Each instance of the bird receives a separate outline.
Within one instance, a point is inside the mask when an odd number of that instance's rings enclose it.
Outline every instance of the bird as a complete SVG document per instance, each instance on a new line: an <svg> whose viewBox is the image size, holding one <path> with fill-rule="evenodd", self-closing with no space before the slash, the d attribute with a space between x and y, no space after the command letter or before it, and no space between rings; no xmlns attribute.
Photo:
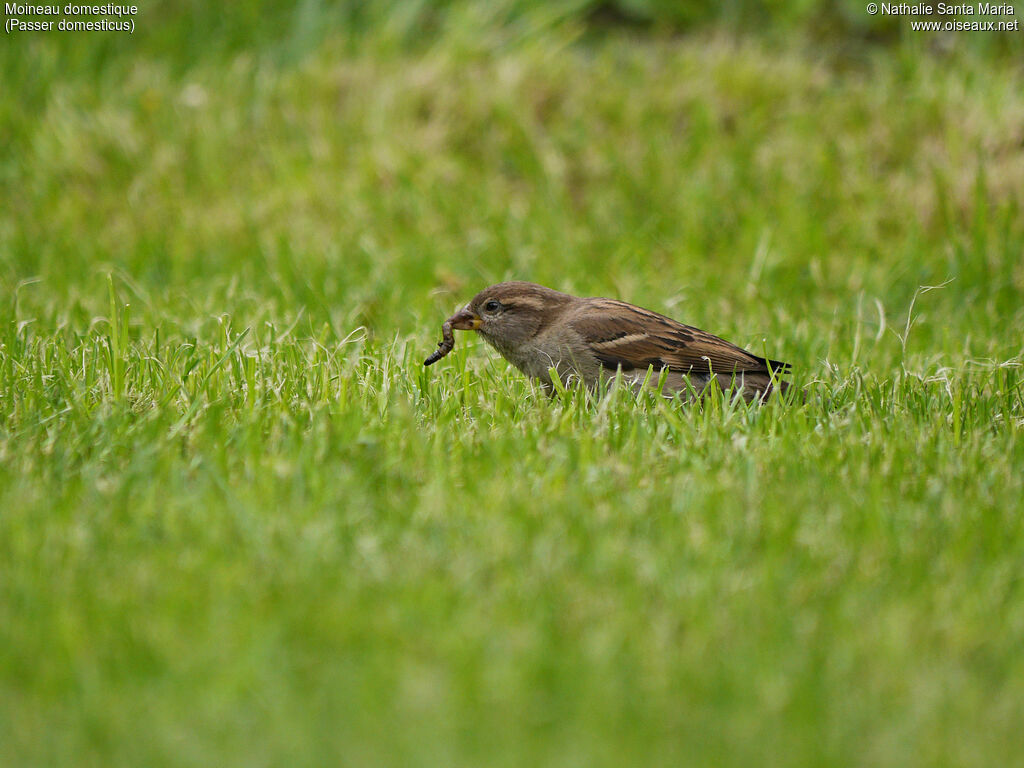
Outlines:
<svg viewBox="0 0 1024 768"><path fill-rule="evenodd" d="M745 400L762 402L774 392L785 393L791 386L777 377L792 370L788 363L761 357L712 334L652 311L616 299L573 296L532 282L510 281L488 286L445 321L439 350L424 362L429 366L448 353L454 345L452 330L475 331L518 370L540 383L549 394L553 394L552 370L563 385L579 379L592 394L617 376L634 389L664 384L662 394L673 397L678 394L688 399L714 386L741 395Z"/></svg>

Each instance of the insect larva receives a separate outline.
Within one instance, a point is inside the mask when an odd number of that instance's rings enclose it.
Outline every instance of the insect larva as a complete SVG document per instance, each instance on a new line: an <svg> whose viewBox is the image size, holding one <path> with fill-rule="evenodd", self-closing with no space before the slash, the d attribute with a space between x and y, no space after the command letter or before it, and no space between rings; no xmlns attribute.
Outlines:
<svg viewBox="0 0 1024 768"><path fill-rule="evenodd" d="M446 320L442 326L442 339L438 344L438 349L424 361L424 366L429 366L441 359L451 352L454 346L454 335L451 320Z"/></svg>

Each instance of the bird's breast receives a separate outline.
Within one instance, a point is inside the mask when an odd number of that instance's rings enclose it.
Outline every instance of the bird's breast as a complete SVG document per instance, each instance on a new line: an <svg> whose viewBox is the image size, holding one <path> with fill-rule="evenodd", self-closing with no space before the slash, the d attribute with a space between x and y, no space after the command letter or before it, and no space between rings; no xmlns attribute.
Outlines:
<svg viewBox="0 0 1024 768"><path fill-rule="evenodd" d="M513 345L485 335L485 338L502 356L523 373L546 384L551 384L550 369L555 368L561 380L566 381L573 375L581 377L587 386L593 386L598 379L600 367L592 353L577 335L551 332L543 332L528 340Z"/></svg>

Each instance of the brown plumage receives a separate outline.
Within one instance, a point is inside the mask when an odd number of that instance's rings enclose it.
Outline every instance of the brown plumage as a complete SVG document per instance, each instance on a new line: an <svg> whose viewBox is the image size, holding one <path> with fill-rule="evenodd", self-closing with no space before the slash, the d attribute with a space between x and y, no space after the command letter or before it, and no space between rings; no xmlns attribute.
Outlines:
<svg viewBox="0 0 1024 768"><path fill-rule="evenodd" d="M602 380L619 374L631 385L640 386L653 368L648 384L655 385L664 373L666 393L704 390L711 382L725 390L733 387L748 400L761 400L776 389L784 392L788 385L774 377L789 370L787 363L762 358L714 335L649 310L608 298L580 298L528 282L506 282L487 287L445 322L449 329L475 330L519 370L551 389L550 369L555 369L563 383L578 376L592 392ZM452 345L443 341L438 352L426 361L427 366L444 356Z"/></svg>

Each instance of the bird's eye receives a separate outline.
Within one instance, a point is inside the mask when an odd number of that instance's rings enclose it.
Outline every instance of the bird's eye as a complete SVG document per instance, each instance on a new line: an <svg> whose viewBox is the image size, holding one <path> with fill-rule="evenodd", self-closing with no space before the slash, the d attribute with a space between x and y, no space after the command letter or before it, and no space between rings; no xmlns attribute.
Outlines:
<svg viewBox="0 0 1024 768"><path fill-rule="evenodd" d="M491 313L495 313L499 311L502 305L496 300L492 299L485 303L484 308L485 312Z"/></svg>

